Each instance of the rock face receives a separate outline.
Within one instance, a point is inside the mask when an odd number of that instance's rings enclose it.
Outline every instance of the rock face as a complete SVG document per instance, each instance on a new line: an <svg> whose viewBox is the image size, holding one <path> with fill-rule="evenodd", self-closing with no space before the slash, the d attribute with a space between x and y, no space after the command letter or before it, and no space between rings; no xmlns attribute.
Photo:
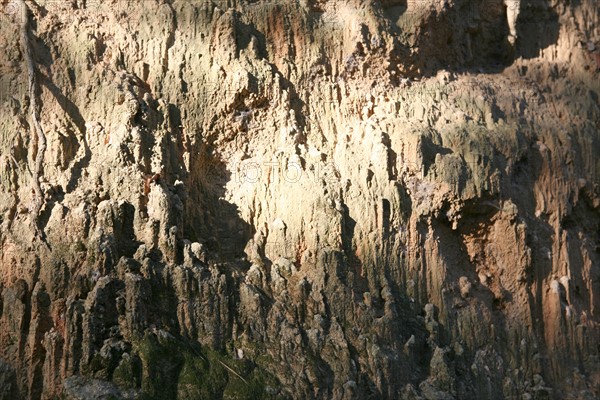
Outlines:
<svg viewBox="0 0 600 400"><path fill-rule="evenodd" d="M448 1L203 0L191 1L43 1L2 2L0 36L0 399L107 398L186 399L216 398L591 399L600 397L600 126L600 26L596 0ZM29 19L29 39L37 70L39 115L48 148L41 152L30 115L31 98L20 36L23 14ZM35 163L39 153L43 162L39 178L44 204L36 218Z"/></svg>

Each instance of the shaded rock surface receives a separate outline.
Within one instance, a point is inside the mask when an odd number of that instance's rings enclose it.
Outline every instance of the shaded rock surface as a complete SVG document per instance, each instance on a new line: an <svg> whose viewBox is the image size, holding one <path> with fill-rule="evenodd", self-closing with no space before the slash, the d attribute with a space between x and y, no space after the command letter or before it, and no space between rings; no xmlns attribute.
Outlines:
<svg viewBox="0 0 600 400"><path fill-rule="evenodd" d="M415 2L411 1L220 1L42 1L28 1L32 47L38 71L40 120L48 142L39 183L45 197L39 218L32 215L35 204L33 174L38 147L30 119L27 73L19 42L19 2L2 1L0 8L0 333L0 399L213 398L593 399L600 397L600 164L600 27L597 1L561 2L556 0Z"/></svg>

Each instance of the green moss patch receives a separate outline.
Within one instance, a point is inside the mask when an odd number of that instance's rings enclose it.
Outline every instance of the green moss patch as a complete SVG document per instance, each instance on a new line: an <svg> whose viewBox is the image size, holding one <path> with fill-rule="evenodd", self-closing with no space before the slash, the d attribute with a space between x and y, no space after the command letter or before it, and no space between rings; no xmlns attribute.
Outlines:
<svg viewBox="0 0 600 400"><path fill-rule="evenodd" d="M228 399L232 400L269 399L277 398L276 389L279 385L274 377L248 360L238 360L208 349L203 349L198 343L187 343L168 334L146 332L142 339L133 344L133 349L141 361L141 384L135 380L137 375L134 364L122 362L114 372L113 381L123 388L141 387L141 399L147 400L170 399L186 400L209 399Z"/></svg>

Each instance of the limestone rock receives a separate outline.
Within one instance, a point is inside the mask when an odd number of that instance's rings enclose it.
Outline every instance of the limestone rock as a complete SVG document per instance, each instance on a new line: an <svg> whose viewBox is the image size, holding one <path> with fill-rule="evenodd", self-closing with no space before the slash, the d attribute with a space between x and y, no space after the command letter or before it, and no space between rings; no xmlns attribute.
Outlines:
<svg viewBox="0 0 600 400"><path fill-rule="evenodd" d="M597 1L449 1L269 0L102 2L43 1L0 3L0 353L0 399L107 398L481 399L593 399L600 392L600 257L598 253L600 214L600 122ZM30 19L28 36L40 85L37 102L31 100L19 29L23 15ZM49 144L43 153L30 125L33 103ZM34 219L38 184L45 202Z"/></svg>

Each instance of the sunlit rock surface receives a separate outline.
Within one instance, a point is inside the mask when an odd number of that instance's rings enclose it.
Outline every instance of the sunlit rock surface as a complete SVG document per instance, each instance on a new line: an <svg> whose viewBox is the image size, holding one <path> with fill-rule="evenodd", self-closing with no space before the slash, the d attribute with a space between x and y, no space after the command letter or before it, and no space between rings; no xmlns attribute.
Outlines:
<svg viewBox="0 0 600 400"><path fill-rule="evenodd" d="M555 0L344 1L288 0L28 1L31 43L38 72L40 120L48 142L39 183L44 195L40 217L34 218L33 173L39 144L32 130L27 72L23 57L19 3L2 1L0 19L0 399L107 398L182 399L332 398L339 399L594 399L600 397L600 164L600 52L598 1L562 2Z"/></svg>

